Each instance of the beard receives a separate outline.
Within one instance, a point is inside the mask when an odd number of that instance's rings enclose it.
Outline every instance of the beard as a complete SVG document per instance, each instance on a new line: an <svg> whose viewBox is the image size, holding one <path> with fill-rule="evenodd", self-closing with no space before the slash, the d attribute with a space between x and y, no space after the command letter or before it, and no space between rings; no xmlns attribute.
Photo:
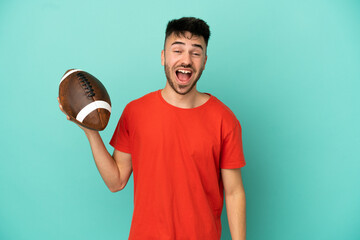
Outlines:
<svg viewBox="0 0 360 240"><path fill-rule="evenodd" d="M171 68L165 63L165 73L167 80L167 81L173 90L177 93L181 95L185 95L190 92L197 83L201 76L204 69L203 67L199 69L198 76L197 74L196 78L192 84L186 92L179 92L175 85L176 85L181 89L188 88L188 85L185 85L177 84L174 79L173 81L171 78ZM193 72L192 74L193 74L197 73L192 68ZM190 67L188 66L182 66L185 67ZM175 74L176 76L176 73Z"/></svg>

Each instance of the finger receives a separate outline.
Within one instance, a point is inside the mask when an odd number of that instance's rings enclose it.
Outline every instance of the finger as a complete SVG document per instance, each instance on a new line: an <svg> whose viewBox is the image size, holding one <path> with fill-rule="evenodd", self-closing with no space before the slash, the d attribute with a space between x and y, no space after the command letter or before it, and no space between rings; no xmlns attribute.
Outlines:
<svg viewBox="0 0 360 240"><path fill-rule="evenodd" d="M63 109L62 105L59 103L59 107L62 112L66 115L67 120L71 120L71 119L66 113ZM58 100L59 102L59 98L58 96Z"/></svg>
<svg viewBox="0 0 360 240"><path fill-rule="evenodd" d="M64 110L61 104L59 104L59 107L62 112L66 115L68 120L70 119L70 118Z"/></svg>

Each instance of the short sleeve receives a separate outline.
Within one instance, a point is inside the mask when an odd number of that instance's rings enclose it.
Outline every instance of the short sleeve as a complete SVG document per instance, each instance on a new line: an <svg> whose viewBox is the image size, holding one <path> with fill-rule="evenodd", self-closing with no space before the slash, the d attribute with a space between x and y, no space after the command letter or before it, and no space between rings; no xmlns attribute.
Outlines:
<svg viewBox="0 0 360 240"><path fill-rule="evenodd" d="M225 136L223 140L221 148L220 163L220 168L227 169L240 168L246 165L243 151L242 140L242 135L241 126L238 120L237 123L236 127Z"/></svg>
<svg viewBox="0 0 360 240"><path fill-rule="evenodd" d="M129 130L128 117L129 119L128 113L128 109L126 106L119 120L111 140L110 141L110 145L114 147L117 150L122 152L131 153L130 135Z"/></svg>

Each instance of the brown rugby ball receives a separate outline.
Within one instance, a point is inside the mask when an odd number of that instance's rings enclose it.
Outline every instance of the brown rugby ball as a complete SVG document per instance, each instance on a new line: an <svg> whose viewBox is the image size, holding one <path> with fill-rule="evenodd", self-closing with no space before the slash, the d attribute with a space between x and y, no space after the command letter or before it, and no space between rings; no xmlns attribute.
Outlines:
<svg viewBox="0 0 360 240"><path fill-rule="evenodd" d="M71 69L66 71L60 82L59 89L59 99L65 113L69 116L71 120L86 128L99 131L104 130L108 123L111 111L111 103L110 98L103 84L96 78L90 74L80 69Z"/></svg>

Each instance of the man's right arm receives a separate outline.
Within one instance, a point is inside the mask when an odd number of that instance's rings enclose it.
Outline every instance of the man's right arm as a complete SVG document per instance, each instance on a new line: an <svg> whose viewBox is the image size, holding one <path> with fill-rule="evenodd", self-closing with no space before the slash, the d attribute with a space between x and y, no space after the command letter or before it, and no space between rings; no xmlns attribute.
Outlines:
<svg viewBox="0 0 360 240"><path fill-rule="evenodd" d="M116 192L122 190L126 185L132 172L132 165L131 154L114 150L112 157L108 152L98 131L88 129L81 126L77 124L84 132L87 137L89 141L94 159L99 172L103 179L105 183L111 192ZM59 106L61 111L66 114L64 111L59 101ZM69 115L66 119L70 120Z"/></svg>
<svg viewBox="0 0 360 240"><path fill-rule="evenodd" d="M116 192L122 190L126 185L129 179L132 172L132 165L131 154L114 150L112 157L108 152L101 138L100 134L96 131L91 130L82 128L84 131L89 141L94 159L99 172L102 178L107 186L111 192Z"/></svg>

